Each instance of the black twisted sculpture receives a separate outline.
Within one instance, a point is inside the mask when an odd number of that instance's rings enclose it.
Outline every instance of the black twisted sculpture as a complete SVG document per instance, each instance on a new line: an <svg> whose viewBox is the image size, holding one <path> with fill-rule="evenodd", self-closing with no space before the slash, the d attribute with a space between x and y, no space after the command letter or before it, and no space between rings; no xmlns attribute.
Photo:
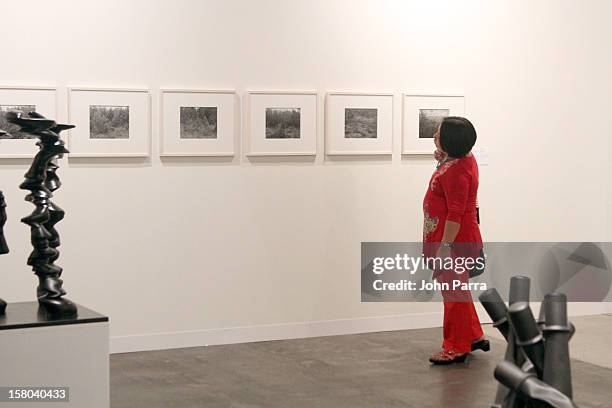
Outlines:
<svg viewBox="0 0 612 408"><path fill-rule="evenodd" d="M7 254L9 250L4 234L4 226L7 220L6 209L6 204L4 196L0 190L0 255ZM7 303L2 299L0 299L0 316L5 314ZM6 132L0 131L0 136L7 133Z"/></svg>
<svg viewBox="0 0 612 408"><path fill-rule="evenodd" d="M28 216L20 220L31 227L31 243L34 248L27 261L40 281L37 290L38 304L53 316L72 316L77 314L77 306L69 300L62 297L67 293L62 286L63 282L60 278L62 273L62 268L54 263L59 257L60 236L54 226L64 218L64 211L51 201L54 192L62 185L56 173L58 168L57 159L62 157L68 151L59 135L61 131L73 128L73 125L58 124L54 121L34 112L30 112L26 115L20 112L8 112L6 116L7 121L20 127L22 131L36 136L39 140L37 144L40 148L33 161L29 170L25 175L25 181L20 185L21 189L30 191L25 199L35 205L34 211Z"/></svg>

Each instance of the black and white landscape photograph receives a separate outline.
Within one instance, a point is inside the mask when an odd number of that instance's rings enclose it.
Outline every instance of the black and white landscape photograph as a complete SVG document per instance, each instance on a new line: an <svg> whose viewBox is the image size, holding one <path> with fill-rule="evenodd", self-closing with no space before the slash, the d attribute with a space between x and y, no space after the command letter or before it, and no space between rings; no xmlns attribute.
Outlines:
<svg viewBox="0 0 612 408"><path fill-rule="evenodd" d="M180 139L217 139L217 107L180 107Z"/></svg>
<svg viewBox="0 0 612 408"><path fill-rule="evenodd" d="M419 139L428 138L433 138L438 128L442 122L444 118L449 117L449 109L419 109Z"/></svg>
<svg viewBox="0 0 612 408"><path fill-rule="evenodd" d="M20 111L25 113L35 111L37 106L31 105L0 105L0 129L8 133L0 136L0 139L31 139L36 137L26 133L20 131L18 126L12 124L6 121L6 113L13 111Z"/></svg>
<svg viewBox="0 0 612 408"><path fill-rule="evenodd" d="M266 108L266 139L300 139L300 132L301 108Z"/></svg>
<svg viewBox="0 0 612 408"><path fill-rule="evenodd" d="M129 106L90 105L90 139L129 139Z"/></svg>
<svg viewBox="0 0 612 408"><path fill-rule="evenodd" d="M377 138L377 127L378 109L374 108L345 108L345 138Z"/></svg>

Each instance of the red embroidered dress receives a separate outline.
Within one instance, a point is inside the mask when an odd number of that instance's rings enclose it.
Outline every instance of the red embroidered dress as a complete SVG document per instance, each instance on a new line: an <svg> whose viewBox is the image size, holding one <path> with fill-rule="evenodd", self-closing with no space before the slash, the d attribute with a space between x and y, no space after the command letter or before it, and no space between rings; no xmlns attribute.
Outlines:
<svg viewBox="0 0 612 408"><path fill-rule="evenodd" d="M423 239L425 256L434 256L443 237L446 220L458 222L461 226L454 243L465 243L456 246L462 248L463 256L477 256L483 244L477 219L476 205L478 185L478 166L472 153L457 159L449 159L439 166L432 176L423 202L424 218ZM444 336L443 349L462 353L471 351L471 342L480 338L483 334L469 291L454 290L448 291L442 290L444 301ZM438 282L450 282L457 279L467 283L468 273L459 274L449 269L448 271L435 271L434 276ZM471 248L467 252L465 248Z"/></svg>

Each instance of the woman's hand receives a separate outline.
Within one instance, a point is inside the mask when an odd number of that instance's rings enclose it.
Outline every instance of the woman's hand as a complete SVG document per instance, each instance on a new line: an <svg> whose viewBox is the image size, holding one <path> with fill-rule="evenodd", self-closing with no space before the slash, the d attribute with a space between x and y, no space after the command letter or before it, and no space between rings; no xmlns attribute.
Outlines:
<svg viewBox="0 0 612 408"><path fill-rule="evenodd" d="M444 152L438 149L436 149L434 153L434 157L439 163L447 158L447 154Z"/></svg>

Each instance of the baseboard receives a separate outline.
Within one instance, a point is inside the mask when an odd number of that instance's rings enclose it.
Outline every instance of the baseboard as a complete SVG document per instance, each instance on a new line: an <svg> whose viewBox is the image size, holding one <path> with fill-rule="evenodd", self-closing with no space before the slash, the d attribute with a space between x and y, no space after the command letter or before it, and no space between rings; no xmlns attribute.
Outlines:
<svg viewBox="0 0 612 408"><path fill-rule="evenodd" d="M578 302L576 303L568 303L568 316L585 316L607 314L610 304L605 302Z"/></svg>
<svg viewBox="0 0 612 408"><path fill-rule="evenodd" d="M421 313L376 317L303 322L200 330L176 332L155 333L136 335L110 337L110 353L121 353L206 346L213 345L231 344L328 336L390 331L442 327L442 311L433 313ZM569 305L568 316L594 315L610 313L612 304L600 303L578 303ZM491 323L490 319L480 304L475 304L480 319L483 324ZM532 308L536 318L539 312L539 303L533 303Z"/></svg>
<svg viewBox="0 0 612 408"><path fill-rule="evenodd" d="M422 313L365 318L302 322L282 324L264 325L175 332L157 333L111 337L110 342L110 353L119 353L217 345L304 338L376 332L438 327L442 326L442 312L435 313Z"/></svg>

